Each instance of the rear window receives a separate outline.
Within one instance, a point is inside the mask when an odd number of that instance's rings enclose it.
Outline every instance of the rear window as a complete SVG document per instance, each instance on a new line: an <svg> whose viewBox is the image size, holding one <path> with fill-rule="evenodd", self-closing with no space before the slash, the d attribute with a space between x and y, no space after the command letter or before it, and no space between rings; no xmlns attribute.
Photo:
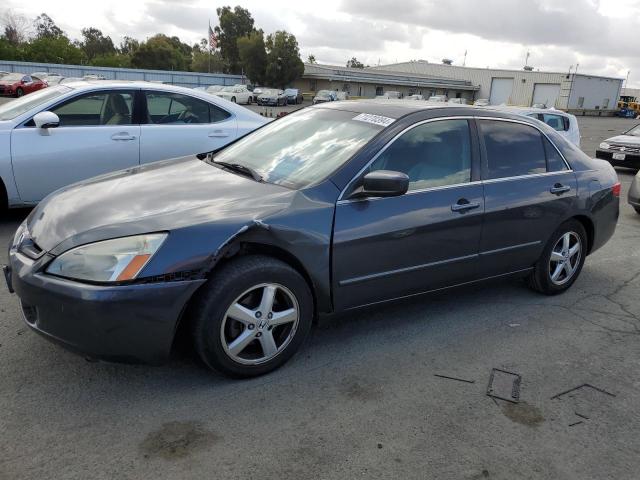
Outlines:
<svg viewBox="0 0 640 480"><path fill-rule="evenodd" d="M487 162L488 178L494 179L519 176L546 172L546 158L541 135L537 129L523 124L500 121L482 120L478 122L483 139Z"/></svg>

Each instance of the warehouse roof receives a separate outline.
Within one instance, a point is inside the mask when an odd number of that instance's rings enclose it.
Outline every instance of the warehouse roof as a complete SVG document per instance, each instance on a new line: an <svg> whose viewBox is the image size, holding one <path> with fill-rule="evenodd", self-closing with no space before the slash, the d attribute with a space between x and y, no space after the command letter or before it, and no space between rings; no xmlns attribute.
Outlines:
<svg viewBox="0 0 640 480"><path fill-rule="evenodd" d="M420 74L408 74L403 72L379 70L351 68L338 66L314 64L306 63L303 78L320 79L349 83L354 82L405 86L428 87L462 90L469 90L474 91L479 90L479 86L473 85L470 81L453 79Z"/></svg>

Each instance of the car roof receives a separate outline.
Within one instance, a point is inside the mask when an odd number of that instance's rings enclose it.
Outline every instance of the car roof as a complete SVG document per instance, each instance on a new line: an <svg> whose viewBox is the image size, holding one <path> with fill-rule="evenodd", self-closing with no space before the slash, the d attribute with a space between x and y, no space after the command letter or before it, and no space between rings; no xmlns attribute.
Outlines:
<svg viewBox="0 0 640 480"><path fill-rule="evenodd" d="M478 117L491 117L511 119L526 123L537 125L541 123L536 119L524 116L520 113L499 109L495 109L464 104L454 104L442 102L416 101L411 101L396 99L364 99L362 100L351 100L322 103L307 108L331 109L385 116L391 118L397 119L416 112L425 111L432 111L443 116L452 115L466 115Z"/></svg>
<svg viewBox="0 0 640 480"><path fill-rule="evenodd" d="M546 113L557 114L563 116L569 116L571 115L563 111L552 108L541 108L531 107L513 106L499 105L501 106L496 106L484 107L493 110L517 113L517 114L532 113Z"/></svg>

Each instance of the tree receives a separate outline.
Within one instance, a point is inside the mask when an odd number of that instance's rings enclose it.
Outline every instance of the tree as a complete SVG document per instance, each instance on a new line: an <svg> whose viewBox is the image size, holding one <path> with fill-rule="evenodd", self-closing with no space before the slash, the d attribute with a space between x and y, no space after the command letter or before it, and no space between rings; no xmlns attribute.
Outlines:
<svg viewBox="0 0 640 480"><path fill-rule="evenodd" d="M130 55L128 55L117 53L111 53L113 54L99 55L96 56L89 62L91 65L98 66L116 68L130 68L132 59Z"/></svg>
<svg viewBox="0 0 640 480"><path fill-rule="evenodd" d="M215 27L215 31L218 38L218 43L223 60L226 62L226 69L227 73L237 74L241 72L242 67L239 56L237 40L241 37L249 35L254 29L254 20L248 10L237 5L233 10L228 6L224 6L216 10L220 25Z"/></svg>
<svg viewBox="0 0 640 480"><path fill-rule="evenodd" d="M237 42L239 54L240 63L244 72L252 83L260 85L264 84L267 65L267 56L264 38L263 30L257 30L244 37L240 37Z"/></svg>
<svg viewBox="0 0 640 480"><path fill-rule="evenodd" d="M290 34L285 31L278 31L273 34L268 35L266 43L267 55L266 82L277 87L284 88L304 73L304 65L300 58L298 43L294 35Z"/></svg>
<svg viewBox="0 0 640 480"><path fill-rule="evenodd" d="M64 33L55 23L52 18L45 13L43 13L36 18L34 22L35 32L36 30L36 36L38 39L45 38L54 38L63 37Z"/></svg>
<svg viewBox="0 0 640 480"><path fill-rule="evenodd" d="M134 52L131 62L134 67L139 68L169 70L188 70L191 62L190 53L190 48L187 44L189 55L185 55L182 45L177 37L170 38L163 34L158 34L141 43L138 49Z"/></svg>
<svg viewBox="0 0 640 480"><path fill-rule="evenodd" d="M120 54L132 56L138 49L141 46L139 41L128 36L125 36L120 44L118 49Z"/></svg>
<svg viewBox="0 0 640 480"><path fill-rule="evenodd" d="M50 36L37 37L25 46L25 60L34 62L53 63L81 64L84 57L82 50L65 36L61 35L56 37Z"/></svg>
<svg viewBox="0 0 640 480"><path fill-rule="evenodd" d="M88 60L91 60L95 57L99 56L104 57L117 53L112 40L109 36L104 36L102 32L98 29L92 27L82 29L83 40L80 44Z"/></svg>
<svg viewBox="0 0 640 480"><path fill-rule="evenodd" d="M26 42L29 36L31 23L25 16L16 13L11 10L6 10L0 18L1 23L4 28L4 38L10 43L14 45L18 45Z"/></svg>
<svg viewBox="0 0 640 480"><path fill-rule="evenodd" d="M0 37L0 59L7 60L22 60L22 52L20 47L5 37Z"/></svg>
<svg viewBox="0 0 640 480"><path fill-rule="evenodd" d="M204 50L200 49L194 49L191 64L191 71L198 72L205 72L221 73L225 71L225 63L219 51L209 52L208 48Z"/></svg>
<svg viewBox="0 0 640 480"><path fill-rule="evenodd" d="M347 62L346 67L351 68L365 69L365 65L362 62L358 61L356 57L352 57L352 59L351 59Z"/></svg>
<svg viewBox="0 0 640 480"><path fill-rule="evenodd" d="M311 54L308 56L307 63L313 64L315 64L317 63L316 58L313 54Z"/></svg>

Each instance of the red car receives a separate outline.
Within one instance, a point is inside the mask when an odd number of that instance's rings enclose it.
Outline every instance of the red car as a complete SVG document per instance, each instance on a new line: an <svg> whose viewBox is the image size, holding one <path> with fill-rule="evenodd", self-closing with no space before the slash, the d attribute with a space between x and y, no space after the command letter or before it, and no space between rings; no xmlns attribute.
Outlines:
<svg viewBox="0 0 640 480"><path fill-rule="evenodd" d="M24 95L47 87L49 85L46 82L36 77L19 73L10 73L0 78L0 96L13 96L20 97Z"/></svg>

